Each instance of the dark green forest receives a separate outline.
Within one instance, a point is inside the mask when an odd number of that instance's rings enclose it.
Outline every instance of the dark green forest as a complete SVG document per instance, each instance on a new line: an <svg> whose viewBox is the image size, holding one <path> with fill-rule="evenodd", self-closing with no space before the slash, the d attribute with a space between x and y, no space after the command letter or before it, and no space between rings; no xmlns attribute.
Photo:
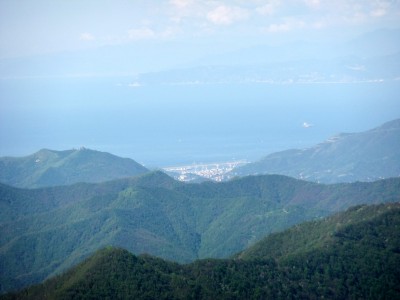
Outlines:
<svg viewBox="0 0 400 300"><path fill-rule="evenodd" d="M121 247L135 254L146 253L169 260L185 263L204 258L226 258L249 247L270 233L277 232L308 220L316 220L356 204L400 201L400 179L390 179L369 183L323 185L275 175L246 177L223 183L206 182L201 184L185 184L174 180L161 172L154 172L142 176L96 184L85 184L29 190L0 185L0 279L2 292L19 289L57 275L80 262L96 251L107 246Z"/></svg>
<svg viewBox="0 0 400 300"><path fill-rule="evenodd" d="M134 255L120 248L108 247L97 252L80 264L64 274L48 280L42 284L28 288L17 294L4 295L1 299L324 299L400 299L400 203L390 203L384 205L358 206L324 219L300 224L282 232L273 234L246 250L228 259L205 259L182 265L148 255Z"/></svg>

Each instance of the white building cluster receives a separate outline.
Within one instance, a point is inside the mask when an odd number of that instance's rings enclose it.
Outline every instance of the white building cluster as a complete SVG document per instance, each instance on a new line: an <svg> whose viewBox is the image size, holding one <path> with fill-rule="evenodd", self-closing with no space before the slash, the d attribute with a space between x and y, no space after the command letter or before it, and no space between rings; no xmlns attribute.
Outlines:
<svg viewBox="0 0 400 300"><path fill-rule="evenodd" d="M230 179L231 174L227 174L231 171L236 167L249 163L245 160L235 160L237 161L221 162L216 163L196 164L182 166L168 167L164 168L165 171L171 173L176 174L175 178L181 181L186 181L186 182L195 180L199 176L209 180L218 181L218 182Z"/></svg>

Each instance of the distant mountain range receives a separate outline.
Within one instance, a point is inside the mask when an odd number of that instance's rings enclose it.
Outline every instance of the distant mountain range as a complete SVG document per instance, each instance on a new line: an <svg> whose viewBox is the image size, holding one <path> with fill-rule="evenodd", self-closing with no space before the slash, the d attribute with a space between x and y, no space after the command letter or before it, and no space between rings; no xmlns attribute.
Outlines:
<svg viewBox="0 0 400 300"><path fill-rule="evenodd" d="M140 74L132 83L132 87L137 87L151 85L191 85L214 84L299 84L326 83L346 83L369 82L394 82L399 79L400 59L400 52L379 57L365 58L360 58L348 56L331 59L317 59L313 58L298 60L293 60L277 62L268 62L239 65L241 64L227 65L219 64L176 69L160 72ZM271 49L264 49L260 48L258 56L264 55ZM246 56L250 56L248 52Z"/></svg>
<svg viewBox="0 0 400 300"><path fill-rule="evenodd" d="M299 37L298 41L290 43L271 44L262 41L249 47L242 46L228 47L217 44L213 47L201 43L201 41L159 43L155 41L133 45L123 44L74 52L55 53L46 55L0 59L0 78L53 78L81 76L128 76L132 78L131 86L159 84L246 83L252 82L267 83L344 82L384 80L394 80L400 76L400 46L398 29L383 29L356 36L349 41L334 42L308 42ZM180 51L178 56L176 52L178 47Z"/></svg>
<svg viewBox="0 0 400 300"><path fill-rule="evenodd" d="M0 184L0 274L1 292L17 289L38 282L63 271L81 261L95 251L109 245L125 248L134 253L149 253L166 259L184 262L206 257L223 258L245 249L268 234L308 220L317 219L358 204L400 201L400 177L368 183L323 185L276 175L246 177L222 183L206 182L199 184L187 184L176 181L161 172L153 172L144 175L97 184L81 183L73 185L35 189L22 189Z"/></svg>
<svg viewBox="0 0 400 300"><path fill-rule="evenodd" d="M0 157L0 182L18 187L33 188L48 186L67 185L79 182L100 182L127 177L134 176L148 172L146 168L131 159L118 157L108 153L83 148L75 150L58 151L43 149L34 154L24 157Z"/></svg>
<svg viewBox="0 0 400 300"><path fill-rule="evenodd" d="M141 72L131 83L132 87L159 85L191 85L214 84L297 84L328 83L389 82L396 82L400 77L400 55L399 30L380 30L362 35L349 41L338 44L299 41L280 45L271 45L265 44L228 51L215 55L211 55L175 68L167 68L161 71L151 72Z"/></svg>
<svg viewBox="0 0 400 300"><path fill-rule="evenodd" d="M260 174L280 174L310 181L325 183L367 181L373 181L379 179L400 176L400 119L385 123L381 126L368 131L357 133L345 133L332 137L324 142L310 148L298 150L296 149L273 153L258 161L234 169L230 174L232 176L242 176Z"/></svg>
<svg viewBox="0 0 400 300"><path fill-rule="evenodd" d="M347 211L322 220L301 224L280 233L273 234L231 259L218 260L212 259L200 260L188 265L181 265L146 255L136 256L123 249L109 247L99 251L83 262L62 275L16 294L5 295L2 299L190 299L379 299L399 299L400 273L398 267L400 263L400 203L393 203L384 205L354 207Z"/></svg>

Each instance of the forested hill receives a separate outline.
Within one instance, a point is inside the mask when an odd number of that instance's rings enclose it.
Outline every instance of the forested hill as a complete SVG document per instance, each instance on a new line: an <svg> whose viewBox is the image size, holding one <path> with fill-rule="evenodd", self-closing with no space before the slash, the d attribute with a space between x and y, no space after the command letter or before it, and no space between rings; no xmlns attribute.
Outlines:
<svg viewBox="0 0 400 300"><path fill-rule="evenodd" d="M43 149L31 155L24 157L0 157L0 182L18 187L33 188L50 186L67 185L79 182L100 182L127 177L134 176L148 172L146 168L131 159L123 158L104 152L83 148L76 150L55 151L53 150Z"/></svg>
<svg viewBox="0 0 400 300"><path fill-rule="evenodd" d="M88 259L61 276L48 280L42 284L26 289L20 293L3 296L2 299L201 299L391 299L399 299L400 293L400 202L383 205L354 207L347 211L319 221L301 224L281 233L274 234L232 259L219 260L213 259L200 260L187 265L181 265L146 255L136 256L123 249L107 248L99 251Z"/></svg>
<svg viewBox="0 0 400 300"><path fill-rule="evenodd" d="M317 219L358 204L400 201L400 178L388 179L370 183L362 183L327 185L316 184L278 175L252 176L221 183L207 182L200 184L185 184L174 180L161 172L153 172L141 176L97 184L82 184L29 190L0 185L0 279L2 292L20 288L41 281L49 276L59 273L79 262L95 251L108 245L122 247L136 254L147 253L178 262L188 262L205 257L224 258L243 250L270 233L279 231L304 221Z"/></svg>
<svg viewBox="0 0 400 300"><path fill-rule="evenodd" d="M235 169L231 173L232 176L241 176L261 174L280 174L310 181L328 183L366 181L373 181L379 179L400 176L400 134L400 119L397 119L370 130L358 133L346 133L335 136L315 146L305 149L294 149L273 153L260 160ZM306 130L313 130L311 127Z"/></svg>
<svg viewBox="0 0 400 300"><path fill-rule="evenodd" d="M322 249L342 246L352 240L358 243L367 245L365 251L366 253L370 243L379 248L390 250L400 254L400 235L398 235L400 228L398 223L400 222L400 202L375 205L358 205L350 208L344 212L337 213L321 220L305 222L291 227L283 232L274 233L269 235L252 246L233 256L234 259L253 260L270 258L272 257L280 261L287 261L292 259L297 256L318 251Z"/></svg>

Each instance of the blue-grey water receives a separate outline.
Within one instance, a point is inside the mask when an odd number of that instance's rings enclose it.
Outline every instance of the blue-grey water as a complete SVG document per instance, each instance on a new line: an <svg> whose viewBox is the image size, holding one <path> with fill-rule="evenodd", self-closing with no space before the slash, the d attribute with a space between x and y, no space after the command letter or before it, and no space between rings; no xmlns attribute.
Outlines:
<svg viewBox="0 0 400 300"><path fill-rule="evenodd" d="M363 131L400 117L400 81L373 83L334 84L290 84L274 85L270 84L208 85L161 85L130 87L130 78L113 78L8 79L0 81L0 156L20 156L30 154L42 148L59 150L75 148L83 146L132 158L150 167L159 167L197 162L225 161L235 159L255 160L272 152L292 148L305 148L322 141L337 133ZM302 126L304 122L314 125L307 128Z"/></svg>

